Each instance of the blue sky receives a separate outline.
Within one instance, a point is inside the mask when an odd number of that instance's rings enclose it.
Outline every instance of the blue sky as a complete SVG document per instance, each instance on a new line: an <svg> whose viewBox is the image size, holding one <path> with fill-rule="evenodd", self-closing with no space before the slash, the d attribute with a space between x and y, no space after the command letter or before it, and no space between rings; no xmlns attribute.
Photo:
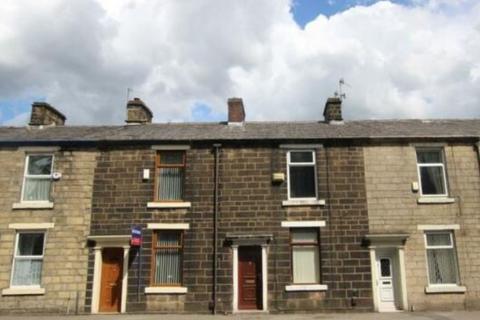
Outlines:
<svg viewBox="0 0 480 320"><path fill-rule="evenodd" d="M381 0L294 0L294 4L292 10L295 20L302 28L309 22L314 19L320 14L330 16L348 9L357 5L370 5L380 1ZM412 0L392 0L391 2L402 4L408 4Z"/></svg>
<svg viewBox="0 0 480 320"><path fill-rule="evenodd" d="M20 99L0 99L0 124L3 124L4 122L30 111L31 105L34 101L45 101L45 97L35 96L31 96L33 97L28 97Z"/></svg>

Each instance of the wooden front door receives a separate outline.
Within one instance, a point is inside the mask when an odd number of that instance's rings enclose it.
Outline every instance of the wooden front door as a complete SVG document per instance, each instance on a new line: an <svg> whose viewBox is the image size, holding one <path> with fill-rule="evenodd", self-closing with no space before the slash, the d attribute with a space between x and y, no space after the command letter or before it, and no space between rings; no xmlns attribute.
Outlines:
<svg viewBox="0 0 480 320"><path fill-rule="evenodd" d="M255 309L262 310L262 292L261 247L239 247L238 256L238 277L239 297L238 305L239 309Z"/></svg>
<svg viewBox="0 0 480 320"><path fill-rule="evenodd" d="M99 312L121 312L121 306L122 283L123 255L123 248L105 248L102 252L102 265L101 282L100 295Z"/></svg>

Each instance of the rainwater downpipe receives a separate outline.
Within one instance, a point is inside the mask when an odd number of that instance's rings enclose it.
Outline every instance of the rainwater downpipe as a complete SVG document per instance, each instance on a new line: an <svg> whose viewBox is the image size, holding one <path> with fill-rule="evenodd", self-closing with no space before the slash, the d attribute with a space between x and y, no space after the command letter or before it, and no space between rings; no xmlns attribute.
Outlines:
<svg viewBox="0 0 480 320"><path fill-rule="evenodd" d="M480 137L479 139L476 143L477 154L477 158L479 163L479 169L480 167Z"/></svg>
<svg viewBox="0 0 480 320"><path fill-rule="evenodd" d="M213 280L212 309L212 313L216 315L217 309L217 273L218 263L217 254L218 232L218 209L219 205L218 201L219 195L219 150L222 145L217 143L213 144L214 150L214 162L215 160L214 169L214 215L213 219L214 231L213 261Z"/></svg>

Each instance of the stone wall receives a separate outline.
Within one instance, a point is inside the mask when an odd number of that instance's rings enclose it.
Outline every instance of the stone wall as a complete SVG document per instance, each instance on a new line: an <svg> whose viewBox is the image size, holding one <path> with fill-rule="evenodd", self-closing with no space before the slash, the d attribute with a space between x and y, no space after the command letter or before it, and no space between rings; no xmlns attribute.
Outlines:
<svg viewBox="0 0 480 320"><path fill-rule="evenodd" d="M0 313L30 313L35 312L74 313L77 309L82 311L85 298L85 287L87 271L87 255L86 240L89 230L93 176L95 165L95 152L75 150L63 150L54 152L54 171L62 173L62 179L53 182L52 196L54 204L54 209L12 209L13 204L19 202L23 179L25 159L25 151L14 149L1 149L0 154L0 164L4 170L0 172L0 237L0 289L9 288L15 239L15 230L8 227L10 223L54 223L54 227L47 230L41 282L46 294L33 296L27 295L0 295Z"/></svg>
<svg viewBox="0 0 480 320"><path fill-rule="evenodd" d="M361 246L361 240L368 230L363 168L363 150L356 147L336 146L316 149L319 197L326 200L327 206L282 207L282 200L287 200L287 184L272 184L272 172L286 172L286 150L268 144L251 146L225 145L220 150L219 184L219 229L218 312L232 312L232 248L224 243L227 233L273 234L273 240L268 249L268 309L273 312L303 310L371 310L372 306L368 249ZM156 151L149 148L127 148L114 150L106 149L101 151L95 175L91 235L129 234L132 226L137 225L145 227L147 223L190 223L190 229L185 232L183 275L183 285L189 289L185 295L161 294L144 294L144 289L150 282L152 232L144 229L144 240L142 248L142 271L138 271L138 250L131 251L127 303L127 312L141 311L154 312L209 312L209 304L212 299L213 243L214 157L211 146L195 145L186 154L185 200L191 202L191 209L157 209L147 208L147 202L152 201L154 196L154 181L153 176ZM281 220L326 220L326 227L320 229L322 283L330 286L326 292L285 292L285 286L291 283L291 262L289 240L289 228L281 228ZM90 258L86 305L90 311L93 273L93 254ZM142 169L150 169L152 179L142 180ZM358 293L359 297L352 302L352 296Z"/></svg>
<svg viewBox="0 0 480 320"><path fill-rule="evenodd" d="M370 233L387 233L404 232L409 234L405 249L405 261L408 304L413 310L466 309L480 308L480 257L478 249L480 245L480 176L477 155L473 145L463 144L455 144L445 145L446 166L450 197L454 198L455 202L447 204L417 204L418 193L412 191L412 182L418 181L415 147L410 144L385 146L371 146L365 148L365 164ZM455 235L461 284L467 287L466 293L446 294L425 294L425 288L428 284L425 247L423 231L417 229L417 225L438 225L441 224L460 224L460 230L455 230Z"/></svg>

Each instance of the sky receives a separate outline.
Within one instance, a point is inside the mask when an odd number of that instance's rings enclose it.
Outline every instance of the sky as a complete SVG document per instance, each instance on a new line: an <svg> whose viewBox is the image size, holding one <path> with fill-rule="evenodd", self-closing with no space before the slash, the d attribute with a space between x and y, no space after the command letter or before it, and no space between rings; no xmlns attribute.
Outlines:
<svg viewBox="0 0 480 320"><path fill-rule="evenodd" d="M440 118L463 118L480 117L480 1L476 0L251 0L235 1L213 0L1 0L0 8L0 125L18 126L27 124L32 101L46 101L66 115L68 125L124 124L126 114L127 88L131 89L130 98L141 97L154 113L154 122L199 121L221 121L226 119L226 102L229 97L242 97L245 105L247 121L321 120L325 101L337 91L339 79L344 79L346 84L342 89L346 96L343 113L345 119Z"/></svg>

